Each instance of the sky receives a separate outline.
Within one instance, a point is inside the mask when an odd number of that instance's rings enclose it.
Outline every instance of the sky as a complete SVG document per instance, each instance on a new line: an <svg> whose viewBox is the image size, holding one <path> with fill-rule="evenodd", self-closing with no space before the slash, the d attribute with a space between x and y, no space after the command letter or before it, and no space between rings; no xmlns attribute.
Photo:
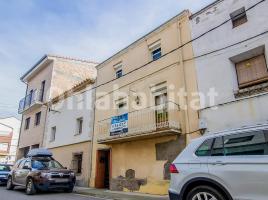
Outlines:
<svg viewBox="0 0 268 200"><path fill-rule="evenodd" d="M0 98L0 118L11 116L21 117L17 114L18 102L25 94L26 85L20 81L20 77L29 69L45 54L53 54L78 58L101 62L140 37L144 35L185 9L189 9L192 14L215 0L106 0L0 0L0 89L1 93Z"/></svg>

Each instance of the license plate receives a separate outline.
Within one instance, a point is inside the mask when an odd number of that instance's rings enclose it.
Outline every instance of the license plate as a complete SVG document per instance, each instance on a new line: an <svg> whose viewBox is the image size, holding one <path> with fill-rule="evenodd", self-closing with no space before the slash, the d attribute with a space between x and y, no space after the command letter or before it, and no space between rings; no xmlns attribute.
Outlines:
<svg viewBox="0 0 268 200"><path fill-rule="evenodd" d="M6 176L4 175L0 175L0 178L6 178Z"/></svg>
<svg viewBox="0 0 268 200"><path fill-rule="evenodd" d="M53 180L57 183L65 183L69 181L69 179L63 178L59 179L55 179Z"/></svg>

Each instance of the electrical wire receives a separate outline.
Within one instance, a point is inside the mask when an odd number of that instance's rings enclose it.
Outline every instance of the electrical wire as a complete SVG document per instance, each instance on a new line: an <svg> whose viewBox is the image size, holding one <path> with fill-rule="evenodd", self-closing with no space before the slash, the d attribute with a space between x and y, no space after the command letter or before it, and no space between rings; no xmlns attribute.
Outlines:
<svg viewBox="0 0 268 200"><path fill-rule="evenodd" d="M167 53L162 55L161 58L162 58L186 46L203 37L209 33L215 30L224 25L232 20L231 18L226 20L220 24L212 28L193 39L183 44ZM186 62L187 61L193 60L197 58L203 57L214 53L220 51L224 50L242 43L249 40L253 39L262 35L266 34L268 31L264 31L266 32L261 33L249 38L225 47L206 53L205 53L201 55L192 57L193 58L182 60ZM152 61L149 62L124 74L123 74L122 78L139 70L143 68L152 63L157 61L152 60ZM85 90L84 92L97 89L98 88L113 82L114 81L118 79L116 78L114 78L104 83L94 86L89 89ZM261 0L247 9L246 8L246 12L251 10L260 4L266 1L267 0ZM108 93L106 95L112 93L117 90L121 88L127 86L125 85L119 88ZM154 73L142 77L142 79L152 75ZM160 70L168 68L172 65L170 65L163 68ZM98 98L98 99L104 96L106 96L104 95ZM72 95L75 96L76 94Z"/></svg>

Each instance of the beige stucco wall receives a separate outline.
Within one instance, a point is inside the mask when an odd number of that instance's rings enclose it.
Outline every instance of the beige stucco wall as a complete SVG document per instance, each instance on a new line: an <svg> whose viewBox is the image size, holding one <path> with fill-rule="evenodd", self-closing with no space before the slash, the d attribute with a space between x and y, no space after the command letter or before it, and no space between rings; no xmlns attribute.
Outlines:
<svg viewBox="0 0 268 200"><path fill-rule="evenodd" d="M96 64L97 63L82 62L70 60L68 60L61 58L54 58L54 62L53 69L51 84L51 90L49 98L51 99L57 96L70 89L75 85L81 82L86 79L90 79L95 80L97 75L97 72L95 68Z"/></svg>
<svg viewBox="0 0 268 200"><path fill-rule="evenodd" d="M104 148L111 148L112 154L112 179L121 176L125 176L126 169L134 169L136 173L137 178L147 179L147 184L140 187L139 192L154 194L167 194L168 182L163 179L163 166L168 160L156 161L156 148L155 144L159 142L161 143L168 140L176 140L176 136L171 137L158 137L148 140L140 139L130 142L118 142L118 144L106 145L102 145L98 144L98 137L102 134L98 128L99 121L118 115L118 111L112 107L114 103L120 96L114 97L115 91L125 92L129 104L137 97L133 95L133 91L136 93L143 92L147 98L147 106L155 104L151 88L154 85L164 82L166 82L168 92L168 100L176 103L180 105L189 105L192 99L198 99L198 96L191 96L190 94L197 91L195 70L194 63L190 60L193 56L192 48L191 44L186 45L182 48L174 50L183 44L187 43L191 38L189 19L189 13L185 11L182 15L175 18L135 43L130 47L98 66L98 71L97 86L115 78L115 71L113 66L122 60L123 68L123 75L146 64L146 66L110 83L97 88L97 95L96 100L97 104L110 98L110 109L104 110L96 110L95 119L95 131L93 153L92 173L91 186L95 185L96 159L96 150ZM198 112L189 108L185 110L181 109L176 119L180 126L183 135L198 130ZM159 39L161 40L162 55L166 55L151 63L151 55L148 46ZM177 93L182 87L187 91L188 96L184 98L178 98ZM115 84L120 89L114 89ZM191 134L186 139L191 140ZM131 106L128 111L132 112Z"/></svg>
<svg viewBox="0 0 268 200"><path fill-rule="evenodd" d="M28 77L27 84L27 94L29 94L30 90L41 89L41 85L42 81L46 80L45 88L44 103L49 101L54 97L72 88L72 87L86 79L90 78L95 79L96 77L96 68L95 70L96 63L92 62L87 62L66 58L55 56L48 56L37 68L41 69L34 72L33 71L33 75ZM39 105L32 109L30 109L23 113L22 120L22 125L19 142L19 148L27 147L38 144L42 147L44 131L47 113L47 105ZM41 111L41 120L40 125L34 127L35 115L35 114ZM24 129L25 121L28 117L31 117L30 128L27 130ZM20 151L18 156L18 157L22 157Z"/></svg>
<svg viewBox="0 0 268 200"><path fill-rule="evenodd" d="M91 149L90 151L91 146L91 142L83 142L85 143L81 143L70 145L64 146L50 149L52 152L55 159L60 162L63 166L69 168L67 169L72 169L72 164L73 154L76 153L83 153L82 170L82 171L81 175L77 176L77 183L78 185L88 187L89 185L89 179L90 163Z"/></svg>

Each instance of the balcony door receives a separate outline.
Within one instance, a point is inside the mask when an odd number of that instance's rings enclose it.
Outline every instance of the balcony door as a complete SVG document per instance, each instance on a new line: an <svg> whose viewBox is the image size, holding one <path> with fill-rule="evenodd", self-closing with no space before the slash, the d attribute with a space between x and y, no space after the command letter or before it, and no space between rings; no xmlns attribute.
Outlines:
<svg viewBox="0 0 268 200"><path fill-rule="evenodd" d="M156 96L155 97L155 103L156 107L155 111L156 127L158 129L162 129L166 127L168 120L167 100L167 93L162 93L164 94L160 94Z"/></svg>

